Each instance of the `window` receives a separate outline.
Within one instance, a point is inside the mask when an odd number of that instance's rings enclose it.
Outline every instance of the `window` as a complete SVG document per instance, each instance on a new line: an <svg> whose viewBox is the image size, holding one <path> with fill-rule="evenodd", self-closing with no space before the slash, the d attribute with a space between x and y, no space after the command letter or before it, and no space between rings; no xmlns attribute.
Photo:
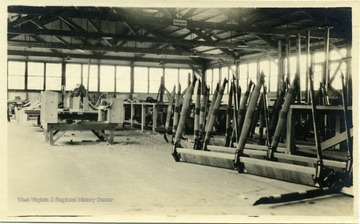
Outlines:
<svg viewBox="0 0 360 224"><path fill-rule="evenodd" d="M296 72L296 62L297 64L296 56L291 56L289 60L290 60L290 83L292 83L294 79Z"/></svg>
<svg viewBox="0 0 360 224"><path fill-rule="evenodd" d="M220 80L220 77L219 68L214 68L213 71L213 87L215 91L215 89L217 84Z"/></svg>
<svg viewBox="0 0 360 224"><path fill-rule="evenodd" d="M320 85L320 84L322 81L323 65L315 65L314 67L313 74L314 86L314 90L317 91L319 89Z"/></svg>
<svg viewBox="0 0 360 224"><path fill-rule="evenodd" d="M240 64L239 68L240 74L239 80L239 84L243 93L246 91L248 83L247 75L248 73L247 68L247 64Z"/></svg>
<svg viewBox="0 0 360 224"><path fill-rule="evenodd" d="M115 73L115 68L114 66L100 65L100 91L103 92L114 92Z"/></svg>
<svg viewBox="0 0 360 224"><path fill-rule="evenodd" d="M163 69L161 68L150 68L149 71L149 93L158 93L161 82L161 78L163 74Z"/></svg>
<svg viewBox="0 0 360 224"><path fill-rule="evenodd" d="M340 90L342 89L342 86L341 81L342 83L341 76L341 72L345 77L346 73L346 62L337 62L333 63L330 63L330 80L333 76L334 78L333 82L331 84L333 88ZM346 57L346 49L344 48L342 48L338 50L340 51L335 50L331 50L330 53L330 59L333 60L337 60ZM334 76L335 74L335 78Z"/></svg>
<svg viewBox="0 0 360 224"><path fill-rule="evenodd" d="M189 80L191 80L192 70L188 69L180 69L179 76L179 82L181 86L181 92L182 92L187 88L189 84Z"/></svg>
<svg viewBox="0 0 360 224"><path fill-rule="evenodd" d="M213 90L213 69L207 69L205 74L206 76L206 83L208 87L209 85L210 91L211 94Z"/></svg>
<svg viewBox="0 0 360 224"><path fill-rule="evenodd" d="M60 90L61 88L61 71L62 67L61 64L51 63L46 63L46 90Z"/></svg>
<svg viewBox="0 0 360 224"><path fill-rule="evenodd" d="M126 93L130 92L131 81L130 80L131 71L131 67L127 66L116 66L116 92L126 92Z"/></svg>
<svg viewBox="0 0 360 224"><path fill-rule="evenodd" d="M249 79L253 81L255 83L257 83L257 63L255 62L251 63L249 63L249 69L248 67L249 71L248 71L249 73Z"/></svg>
<svg viewBox="0 0 360 224"><path fill-rule="evenodd" d="M170 69L166 68L165 71L165 86L167 90L171 93L173 89L174 85L177 86L178 80L178 69Z"/></svg>
<svg viewBox="0 0 360 224"><path fill-rule="evenodd" d="M44 63L37 63L29 62L28 65L28 89L39 90L43 90L44 85Z"/></svg>
<svg viewBox="0 0 360 224"><path fill-rule="evenodd" d="M315 52L313 55L314 59L314 63L323 63L325 60L325 53L322 51L318 51L320 52Z"/></svg>
<svg viewBox="0 0 360 224"><path fill-rule="evenodd" d="M330 79L332 78L334 79L332 83L331 84L335 89L339 90L343 89L342 88L341 72L345 77L346 73L346 63L342 62L344 63L336 62L338 63L331 63L330 66ZM335 78L334 76L335 74Z"/></svg>
<svg viewBox="0 0 360 224"><path fill-rule="evenodd" d="M76 85L81 84L81 65L79 64L66 64L66 90L71 90L75 89Z"/></svg>
<svg viewBox="0 0 360 224"><path fill-rule="evenodd" d="M148 68L146 67L134 67L134 92L141 93L148 93Z"/></svg>
<svg viewBox="0 0 360 224"><path fill-rule="evenodd" d="M276 60L274 64L274 62L269 62L271 63L270 66L271 66L270 70L270 77L268 87L268 92L276 92L278 89L279 74L278 73L278 60Z"/></svg>
<svg viewBox="0 0 360 224"><path fill-rule="evenodd" d="M25 62L8 61L8 89L25 89Z"/></svg>
<svg viewBox="0 0 360 224"><path fill-rule="evenodd" d="M306 69L307 71L306 64L306 55L304 54L300 56L300 75L299 73L300 79L300 85L301 91L305 91L306 87Z"/></svg>
<svg viewBox="0 0 360 224"><path fill-rule="evenodd" d="M89 69L89 65L87 64L83 64L83 84L88 91L98 91L98 66L96 65L90 65L90 73L88 73ZM88 75L89 77L89 87L88 84Z"/></svg>

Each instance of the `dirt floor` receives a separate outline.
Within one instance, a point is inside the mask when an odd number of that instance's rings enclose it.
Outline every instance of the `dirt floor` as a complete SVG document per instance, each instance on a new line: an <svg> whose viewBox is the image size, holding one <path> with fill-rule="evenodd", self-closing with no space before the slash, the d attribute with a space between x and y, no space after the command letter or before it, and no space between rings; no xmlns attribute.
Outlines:
<svg viewBox="0 0 360 224"><path fill-rule="evenodd" d="M244 174L240 174L236 171L178 162L174 161L170 153L172 144L166 143L161 134L154 134L148 131L142 133L138 130L116 131L114 145L96 141L96 137L90 132L68 132L53 147L46 143L41 128L33 126L34 120L22 125L13 121L8 124L8 217L49 217L53 215L63 217L122 216L136 217L153 215L173 218L187 216L212 217L207 215L219 216L225 221L224 217L243 216L255 221L260 217L275 216L288 217L288 222L301 221L290 217L300 216L311 217L325 216L331 221L336 216L341 216L344 221L354 215L354 199L340 194L283 204L253 206L252 204L260 197L311 189L311 187Z"/></svg>

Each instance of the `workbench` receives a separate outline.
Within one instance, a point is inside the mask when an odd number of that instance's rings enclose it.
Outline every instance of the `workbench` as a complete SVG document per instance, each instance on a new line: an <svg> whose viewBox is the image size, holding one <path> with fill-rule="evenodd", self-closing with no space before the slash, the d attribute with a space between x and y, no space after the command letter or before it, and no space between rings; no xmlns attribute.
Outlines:
<svg viewBox="0 0 360 224"><path fill-rule="evenodd" d="M52 145L54 145L56 141L60 139L67 131L90 131L94 133L100 140L105 140L109 142L111 144L113 144L114 140L114 132L117 128L117 124L115 123L109 123L99 122L88 121L84 122L79 122L70 124L64 123L48 123L46 128L45 135L46 141L50 141L48 142ZM105 131L109 131L109 136L105 134Z"/></svg>

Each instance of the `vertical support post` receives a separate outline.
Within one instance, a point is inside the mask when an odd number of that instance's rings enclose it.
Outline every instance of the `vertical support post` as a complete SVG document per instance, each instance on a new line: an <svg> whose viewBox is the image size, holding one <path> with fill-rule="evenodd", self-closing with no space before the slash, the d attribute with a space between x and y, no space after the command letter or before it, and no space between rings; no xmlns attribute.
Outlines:
<svg viewBox="0 0 360 224"><path fill-rule="evenodd" d="M80 76L80 82L81 80L80 84L83 85L83 64L81 64L81 69L80 74L81 78Z"/></svg>
<svg viewBox="0 0 360 224"><path fill-rule="evenodd" d="M324 70L323 75L323 79L325 82L325 89L326 93L328 91L329 79L329 43L330 28L327 27L325 33L325 44L324 48L325 56Z"/></svg>
<svg viewBox="0 0 360 224"><path fill-rule="evenodd" d="M281 89L281 87L284 82L283 64L282 53L282 44L280 39L278 42L278 77L277 92L277 96L279 96Z"/></svg>
<svg viewBox="0 0 360 224"><path fill-rule="evenodd" d="M145 111L146 109L144 103L141 103L141 132L145 131L144 130L145 125L145 121L146 117L145 118L146 111Z"/></svg>
<svg viewBox="0 0 360 224"><path fill-rule="evenodd" d="M91 59L89 59L88 65L88 69L87 73L88 71L87 75L86 94L88 98L89 96L89 90L90 86L89 88L90 80L90 65Z"/></svg>
<svg viewBox="0 0 360 224"><path fill-rule="evenodd" d="M165 69L163 66L162 70L163 74L162 72L161 82L160 87L161 85L160 92L160 99L159 97L160 102L163 102L164 91L165 87Z"/></svg>
<svg viewBox="0 0 360 224"><path fill-rule="evenodd" d="M249 63L247 63L247 72L246 83L249 83L249 72L250 74L249 69Z"/></svg>
<svg viewBox="0 0 360 224"><path fill-rule="evenodd" d="M108 140L109 144L113 144L114 142L114 129L111 129L109 132L109 139Z"/></svg>
<svg viewBox="0 0 360 224"><path fill-rule="evenodd" d="M117 89L117 82L116 84L117 80L117 66L114 66L114 95L116 95Z"/></svg>
<svg viewBox="0 0 360 224"><path fill-rule="evenodd" d="M211 72L212 70L212 74L211 77L212 75L211 85L210 90L211 88L211 92L208 93L208 95L215 93L214 92L214 70L212 67Z"/></svg>
<svg viewBox="0 0 360 224"><path fill-rule="evenodd" d="M130 67L130 97L131 101L133 99L134 91L134 62L131 62Z"/></svg>
<svg viewBox="0 0 360 224"><path fill-rule="evenodd" d="M26 92L26 98L28 98L28 90L27 92L28 88L28 60L26 60L25 63L25 77L24 75L25 81L25 88L24 88Z"/></svg>
<svg viewBox="0 0 360 224"><path fill-rule="evenodd" d="M347 92L346 94L347 98L347 101L348 105L352 105L352 76L351 78L352 73L352 71L351 73L352 67L351 60L347 60L346 67L346 73L345 80L347 83L348 88L346 88ZM351 45L349 45L346 50L347 52L346 54L347 58L351 58Z"/></svg>
<svg viewBox="0 0 360 224"><path fill-rule="evenodd" d="M240 66L239 68L240 64L239 62L236 62L236 86L238 87L239 86L240 72Z"/></svg>
<svg viewBox="0 0 360 224"><path fill-rule="evenodd" d="M286 123L286 151L285 153L289 154L293 154L295 149L295 118L293 115L293 110L290 106L287 116Z"/></svg>
<svg viewBox="0 0 360 224"><path fill-rule="evenodd" d="M300 80L301 80L300 66L301 52L301 38L300 34L297 34L296 45L297 43L297 48L296 65L296 75L299 76ZM301 87L301 81L299 81L298 85L297 99L298 97L298 103L301 103L302 96Z"/></svg>
<svg viewBox="0 0 360 224"><path fill-rule="evenodd" d="M180 70L178 67L177 72L178 70L177 79L177 86L180 86L178 85L180 82Z"/></svg>
<svg viewBox="0 0 360 224"><path fill-rule="evenodd" d="M201 80L202 85L203 85L207 82L206 77L207 65L208 64L204 63L203 62L201 71L202 75Z"/></svg>
<svg viewBox="0 0 360 224"><path fill-rule="evenodd" d="M62 61L61 76L61 86L66 86L66 64L64 60Z"/></svg>
<svg viewBox="0 0 360 224"><path fill-rule="evenodd" d="M130 115L131 113L130 124L132 128L134 125L134 103L132 102L130 102Z"/></svg>
<svg viewBox="0 0 360 224"><path fill-rule="evenodd" d="M152 128L152 132L155 133L157 126L157 110L156 103L154 103L153 106L153 121Z"/></svg>
<svg viewBox="0 0 360 224"><path fill-rule="evenodd" d="M46 63L44 63L44 70L43 77L44 75L43 87L43 91L47 90L46 89L46 71L47 73L46 68Z"/></svg>
<svg viewBox="0 0 360 224"><path fill-rule="evenodd" d="M305 99L306 103L309 103L309 73L311 52L310 51L310 46L311 42L310 37L310 30L308 30L306 38L306 69L305 86Z"/></svg>
<svg viewBox="0 0 360 224"><path fill-rule="evenodd" d="M150 69L151 68L147 67L147 93L149 93L150 87Z"/></svg>
<svg viewBox="0 0 360 224"><path fill-rule="evenodd" d="M256 76L256 80L259 80L260 72L260 61L258 58L257 63L257 67L256 68L257 70L256 73L257 71Z"/></svg>
<svg viewBox="0 0 360 224"><path fill-rule="evenodd" d="M230 80L230 73L231 69L230 71L230 66L229 64L227 71L227 80ZM226 91L227 95L229 92L229 88L230 90L229 86L231 85L227 85L226 88L227 88Z"/></svg>
<svg viewBox="0 0 360 224"><path fill-rule="evenodd" d="M218 70L219 68L219 77L218 78L220 79L218 79L220 83L222 79L222 69L220 64Z"/></svg>
<svg viewBox="0 0 360 224"><path fill-rule="evenodd" d="M290 83L291 83L291 79L289 78L291 78L290 67L290 59L291 47L291 43L290 38L288 38L288 42L286 46L286 50L287 66L287 77Z"/></svg>
<svg viewBox="0 0 360 224"><path fill-rule="evenodd" d="M272 91L271 90L270 85L271 87L270 83L271 81L272 71L271 73L272 69L272 68L271 64L272 62L270 59L269 62L269 66L268 81L268 92Z"/></svg>
<svg viewBox="0 0 360 224"><path fill-rule="evenodd" d="M98 82L97 83L97 92L100 92L100 81L101 83L100 76L100 60L98 60L97 67L97 78Z"/></svg>

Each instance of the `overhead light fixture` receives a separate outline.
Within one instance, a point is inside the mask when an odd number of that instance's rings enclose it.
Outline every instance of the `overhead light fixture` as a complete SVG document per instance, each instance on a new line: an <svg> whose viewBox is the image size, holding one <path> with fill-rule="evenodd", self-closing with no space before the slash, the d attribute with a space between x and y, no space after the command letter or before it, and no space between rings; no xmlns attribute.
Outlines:
<svg viewBox="0 0 360 224"><path fill-rule="evenodd" d="M161 60L160 59L159 65L163 65L163 61Z"/></svg>
<svg viewBox="0 0 360 224"><path fill-rule="evenodd" d="M72 60L68 54L67 57L64 59L67 61L71 61Z"/></svg>
<svg viewBox="0 0 360 224"><path fill-rule="evenodd" d="M145 8L141 10L144 12L151 13L155 13L159 12L159 10L155 8Z"/></svg>
<svg viewBox="0 0 360 224"><path fill-rule="evenodd" d="M195 58L199 58L199 54L198 56L195 50L192 55L189 57Z"/></svg>

